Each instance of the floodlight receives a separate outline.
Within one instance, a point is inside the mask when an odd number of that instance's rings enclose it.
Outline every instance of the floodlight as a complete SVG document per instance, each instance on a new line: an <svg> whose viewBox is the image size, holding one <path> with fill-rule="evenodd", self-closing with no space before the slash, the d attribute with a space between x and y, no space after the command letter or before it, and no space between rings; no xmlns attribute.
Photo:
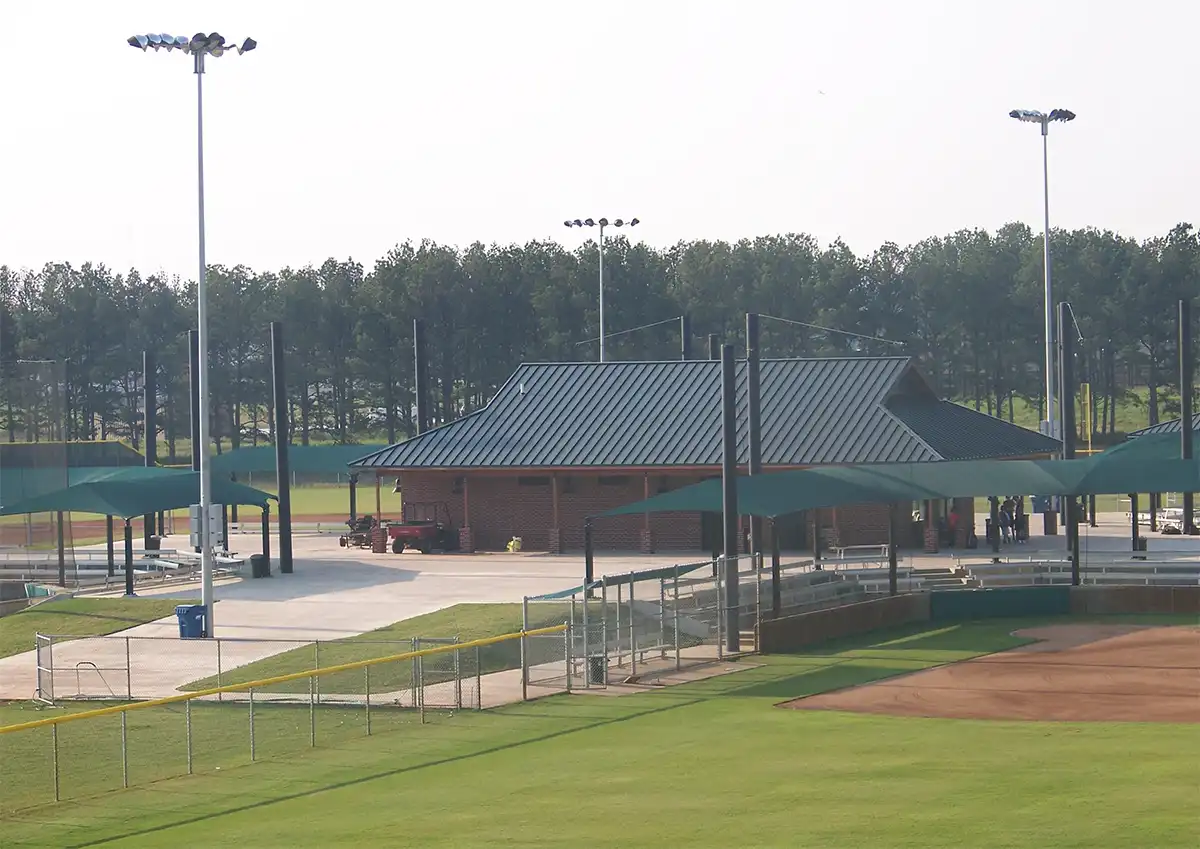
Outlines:
<svg viewBox="0 0 1200 849"><path fill-rule="evenodd" d="M584 219L584 225L590 227L595 226L596 222L591 218Z"/></svg>
<svg viewBox="0 0 1200 849"><path fill-rule="evenodd" d="M1035 123L1040 123L1047 119L1043 112L1035 110L1014 109L1009 114L1009 116L1018 120Z"/></svg>
<svg viewBox="0 0 1200 849"><path fill-rule="evenodd" d="M1067 122L1074 120L1077 115L1069 110L1061 109L1054 109L1049 116L1049 120Z"/></svg>
<svg viewBox="0 0 1200 849"><path fill-rule="evenodd" d="M141 49L145 51L149 45L149 41L147 37L143 35L135 35L127 39L127 43L131 46Z"/></svg>

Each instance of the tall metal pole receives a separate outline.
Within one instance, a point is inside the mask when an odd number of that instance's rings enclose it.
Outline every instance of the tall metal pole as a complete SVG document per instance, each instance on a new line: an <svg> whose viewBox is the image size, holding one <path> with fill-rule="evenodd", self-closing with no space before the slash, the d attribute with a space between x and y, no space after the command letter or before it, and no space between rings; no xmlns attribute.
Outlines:
<svg viewBox="0 0 1200 849"><path fill-rule="evenodd" d="M680 351L682 360L686 361L691 359L691 330L690 317L684 313L680 318L681 347Z"/></svg>
<svg viewBox="0 0 1200 849"><path fill-rule="evenodd" d="M418 436L429 429L428 412L428 400L425 338L423 321L416 317L413 321L414 355L414 382L416 429Z"/></svg>
<svg viewBox="0 0 1200 849"><path fill-rule="evenodd" d="M708 334L708 357L710 361L721 360L721 346L718 334Z"/></svg>
<svg viewBox="0 0 1200 849"><path fill-rule="evenodd" d="M290 473L289 450L290 440L284 358L284 348L281 322L275 321L270 324L272 352L271 356L275 420L277 483L279 504L278 509L279 554L280 573L292 574L293 567L290 498Z"/></svg>
<svg viewBox="0 0 1200 849"><path fill-rule="evenodd" d="M208 359L208 330L205 240L203 128L203 95L204 53L196 53L194 57L194 71L197 82L197 140L198 244L199 262L197 288L198 315L199 401L199 436L200 530L202 593L201 603L205 610L206 632L211 638L215 632L213 585L213 557L209 524L211 509L211 462L209 457L210 429Z"/></svg>
<svg viewBox="0 0 1200 849"><path fill-rule="evenodd" d="M1049 436L1057 437L1055 425L1055 407L1054 324L1052 290L1052 280L1051 239L1049 207L1048 166L1048 122L1043 120L1041 127L1043 143L1044 211L1044 312L1045 334L1045 372L1046 414Z"/></svg>
<svg viewBox="0 0 1200 849"><path fill-rule="evenodd" d="M135 596L134 587L133 560L133 533L131 519L127 517L124 520L124 564L125 596L130 597Z"/></svg>
<svg viewBox="0 0 1200 849"><path fill-rule="evenodd" d="M746 320L747 389L748 409L748 473L752 476L761 474L760 372L759 351L760 338L759 329L759 314L747 312ZM762 519L753 515L750 519L750 553L759 554L762 550Z"/></svg>
<svg viewBox="0 0 1200 849"><path fill-rule="evenodd" d="M604 225L600 223L599 228L599 340L599 359L601 363L605 362L605 333L604 310L604 285L603 262L604 238Z"/></svg>
<svg viewBox="0 0 1200 849"><path fill-rule="evenodd" d="M1179 302L1179 354L1181 405L1181 457L1185 460L1193 459L1193 402L1195 353L1192 336L1191 300L1182 298ZM1186 491L1183 495L1183 535L1195 535L1194 508L1194 493Z"/></svg>
<svg viewBox="0 0 1200 849"><path fill-rule="evenodd" d="M192 471L198 473L200 469L200 430L199 425L200 419L199 390L199 352L198 331L189 329L188 333L189 355L189 373L191 457Z"/></svg>
<svg viewBox="0 0 1200 849"><path fill-rule="evenodd" d="M726 650L735 653L740 651L738 572L738 523L736 401L736 376L733 345L725 344L721 348L722 379L722 441L723 445L722 466L725 574L725 606Z"/></svg>
<svg viewBox="0 0 1200 849"><path fill-rule="evenodd" d="M156 366L154 354L150 351L143 351L143 394L144 454L146 468L157 466L157 424L156 419L157 403ZM144 547L148 548L150 539L155 531L155 513L146 513L143 518L143 527Z"/></svg>
<svg viewBox="0 0 1200 849"><path fill-rule="evenodd" d="M1074 351L1074 337L1069 331L1070 314L1068 303L1059 303L1058 314L1058 325L1061 381L1060 392L1060 417L1062 429L1063 460L1073 460L1075 456L1076 429L1075 424L1075 388L1073 367ZM1067 540L1071 558L1072 585L1080 585L1078 511L1076 507L1076 495L1071 494L1065 497L1065 520Z"/></svg>

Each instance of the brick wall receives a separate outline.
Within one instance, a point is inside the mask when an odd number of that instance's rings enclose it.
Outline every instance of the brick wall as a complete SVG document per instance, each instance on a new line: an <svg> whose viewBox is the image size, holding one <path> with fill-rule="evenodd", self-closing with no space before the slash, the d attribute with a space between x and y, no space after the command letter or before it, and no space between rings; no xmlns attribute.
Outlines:
<svg viewBox="0 0 1200 849"><path fill-rule="evenodd" d="M447 472L408 472L400 475L404 500L410 502L446 502L455 527L464 526L464 494L469 505L471 541L475 550L502 551L512 536L521 536L525 551L582 552L585 517L644 498L645 484L643 473L607 476L582 474L558 475L559 508L558 527L554 525L551 476L547 475L465 475ZM828 530L824 546L882 544L888 540L888 505L864 504L821 510L821 522ZM702 552L700 515L690 513L650 514L649 539L654 551ZM593 543L597 551L645 551L645 518L642 514L596 518L593 522ZM656 495L665 484L670 491L698 482L702 477L650 474L650 495ZM396 498L385 488L383 500L385 518L399 518ZM465 477L465 485L456 486L455 480ZM373 505L373 493L365 502Z"/></svg>

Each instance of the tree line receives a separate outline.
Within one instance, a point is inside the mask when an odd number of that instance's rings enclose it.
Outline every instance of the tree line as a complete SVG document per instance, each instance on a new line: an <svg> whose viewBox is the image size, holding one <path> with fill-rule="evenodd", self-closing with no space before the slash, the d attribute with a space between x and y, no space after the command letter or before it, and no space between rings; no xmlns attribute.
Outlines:
<svg viewBox="0 0 1200 849"><path fill-rule="evenodd" d="M210 367L215 435L219 451L272 440L269 321L284 323L291 430L296 443L401 438L414 432L413 318L426 324L431 417L438 424L480 408L522 361L575 361L596 359L598 253L594 241L572 251L554 242L457 248L425 241L398 245L368 269L352 259L272 272L214 265L209 271ZM605 315L608 359L678 359L681 345L678 316L687 315L696 340L692 356L703 357L708 333L741 344L746 311L762 313L762 354L767 357L906 354L916 357L938 393L1011 420L1016 401L1044 410L1042 237L1020 223L996 231L964 230L903 247L889 243L862 257L839 240L823 247L809 234L785 234L738 241L689 241L659 250L618 237L605 242ZM21 440L41 381L20 380L21 361L62 360L61 430L69 439L121 438L140 443L142 352L154 351L158 362L159 424L170 458L190 433L187 330L195 325L195 282L89 264L49 263L38 271L0 266L0 364L10 379L0 381L0 418L8 441ZM1141 241L1097 229L1054 231L1052 245L1054 296L1071 304L1080 338L1075 374L1091 383L1095 433L1116 431L1116 407L1133 387L1147 387L1146 424L1178 413L1176 302L1200 294L1200 232L1181 223L1164 235Z"/></svg>

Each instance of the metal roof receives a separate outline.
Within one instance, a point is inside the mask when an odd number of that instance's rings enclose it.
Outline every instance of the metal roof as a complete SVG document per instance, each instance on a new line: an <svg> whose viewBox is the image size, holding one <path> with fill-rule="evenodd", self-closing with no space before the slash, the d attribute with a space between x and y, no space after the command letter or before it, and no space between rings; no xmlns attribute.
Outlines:
<svg viewBox="0 0 1200 849"><path fill-rule="evenodd" d="M1179 434L1181 431L1181 419L1177 418L1169 421L1160 423L1156 425L1128 433L1129 438L1136 437L1169 433ZM1193 431L1200 431L1200 413L1193 415L1192 426Z"/></svg>
<svg viewBox="0 0 1200 849"><path fill-rule="evenodd" d="M721 364L717 361L522 364L485 408L454 422L360 458L351 466L390 469L491 469L719 467L721 460ZM761 363L762 453L764 467L926 461L983 456L1026 456L1053 450L1056 444L1037 434L961 407L951 409L937 398L906 357L765 360ZM747 455L746 418L746 371L744 361L738 363L739 457L743 463ZM889 399L901 415L888 408Z"/></svg>
<svg viewBox="0 0 1200 849"><path fill-rule="evenodd" d="M1057 440L949 401L934 401L909 397L895 397L886 402L889 410L922 438L942 459L955 460L1022 458L1057 452L1061 446Z"/></svg>

